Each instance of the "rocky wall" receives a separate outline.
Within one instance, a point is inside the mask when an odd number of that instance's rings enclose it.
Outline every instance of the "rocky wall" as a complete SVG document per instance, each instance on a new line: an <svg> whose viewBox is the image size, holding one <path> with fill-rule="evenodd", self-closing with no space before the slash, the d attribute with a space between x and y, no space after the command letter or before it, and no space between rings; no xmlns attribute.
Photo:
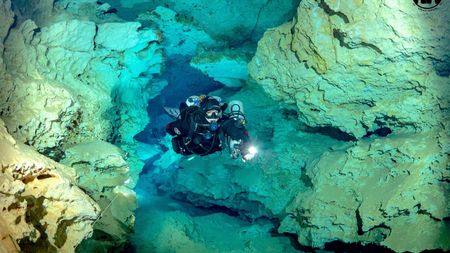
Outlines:
<svg viewBox="0 0 450 253"><path fill-rule="evenodd" d="M0 251L5 252L73 252L80 242L92 235L92 226L99 214L101 208L88 196L76 186L74 181L75 173L73 169L63 166L41 155L30 147L14 140L8 133L2 120L0 120L0 161L2 165L0 173L0 231L1 236Z"/></svg>
<svg viewBox="0 0 450 253"><path fill-rule="evenodd" d="M126 161L126 153L119 148L109 143L100 141L80 144L68 148L65 152L65 158L60 162L75 169L77 177L77 185L82 189L98 203L102 210L102 215L95 224L94 229L108 235L108 240L102 240L102 244L108 247L119 247L126 243L129 234L133 231L134 223L134 215L133 211L137 208L136 195L134 191L126 186L130 183L129 165Z"/></svg>
<svg viewBox="0 0 450 253"><path fill-rule="evenodd" d="M299 120L309 126L310 130L324 133L331 130L354 138L349 147L331 149L321 155L317 160L306 164L305 173L311 180L310 190L299 193L286 210L287 214L278 231L296 233L301 244L321 248L334 241L354 243L383 245L398 252L408 251L417 252L428 249L450 250L448 223L450 214L448 205L449 183L448 142L449 75L448 50L448 3L444 3L432 11L424 12L410 1L388 2L347 1L307 0L300 3L296 19L275 29L269 29L259 43L257 52L249 66L249 73L274 99L292 104L297 107Z"/></svg>
<svg viewBox="0 0 450 253"><path fill-rule="evenodd" d="M383 139L373 139L356 142L352 147L342 150L337 150L324 153L317 162L307 167L307 175L311 178L313 187L308 191L300 192L287 209L288 215L281 224L279 231L299 234L298 240L301 244L321 248L328 242L339 240L346 242L360 242L364 244L373 243L386 246L398 252L420 252L424 250L437 249L450 250L450 234L449 225L450 209L448 198L450 190L449 179L450 174L448 156L450 144L448 133L442 130L410 135L400 135L387 137Z"/></svg>
<svg viewBox="0 0 450 253"><path fill-rule="evenodd" d="M367 2L355 0L346 2L322 0L310 0L301 2L294 20L277 28L268 30L258 45L257 53L249 65L249 73L274 98L296 104L300 113L300 119L311 127L332 127L358 138L386 126L396 132L417 132L437 127L448 113L449 78L448 73L449 46L448 3L444 3L433 11L424 12L408 0L396 2Z"/></svg>
<svg viewBox="0 0 450 253"><path fill-rule="evenodd" d="M69 151L80 147L105 148L113 145L104 143L100 145L89 145L101 141L109 141L120 147L108 148L102 153L106 156L118 156L122 158L120 168L113 164L109 167L111 175L102 179L105 184L95 185L88 189L83 182L96 178L97 164L79 163L74 165L78 169L74 176L79 179L72 182L82 188L99 203L102 210L102 220L96 222L95 230L108 232L112 242L104 247L116 246L124 243L134 224L135 195L132 189L136 183L143 164L134 153L137 143L133 138L148 122L146 108L148 100L159 93L164 84L160 82L153 84L152 79L161 72L164 59L159 45L161 36L155 29L143 28L139 22L124 22L106 7L98 4L94 1L52 1L50 12L44 2L34 1L23 5L18 1L14 3L16 14L12 13L9 1L1 1L0 10L6 15L1 15L2 39L0 44L2 51L1 74L0 105L0 116L5 122L6 127L18 142L30 145L41 153L58 161L66 157L71 157L64 160L68 165L73 165L70 161L90 161L108 159L94 154L80 154ZM110 224L116 229L104 229Z"/></svg>

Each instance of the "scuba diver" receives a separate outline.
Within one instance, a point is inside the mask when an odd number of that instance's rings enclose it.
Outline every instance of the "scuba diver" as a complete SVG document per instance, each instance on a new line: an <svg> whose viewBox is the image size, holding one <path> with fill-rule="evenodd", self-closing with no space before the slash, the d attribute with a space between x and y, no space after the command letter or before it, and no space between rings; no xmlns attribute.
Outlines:
<svg viewBox="0 0 450 253"><path fill-rule="evenodd" d="M253 159L256 153L256 148L250 145L250 140L248 132L245 128L245 118L243 111L242 103L238 101L231 101L229 112L225 113L228 103L222 103L220 98L216 96L210 96L202 95L200 96L191 96L186 101L181 103L179 109L164 107L167 113L177 120L166 124L166 132L173 136L172 141L172 147L175 152L185 156L194 154L204 156L220 151L228 147L232 159L237 159L240 155L244 162Z"/></svg>

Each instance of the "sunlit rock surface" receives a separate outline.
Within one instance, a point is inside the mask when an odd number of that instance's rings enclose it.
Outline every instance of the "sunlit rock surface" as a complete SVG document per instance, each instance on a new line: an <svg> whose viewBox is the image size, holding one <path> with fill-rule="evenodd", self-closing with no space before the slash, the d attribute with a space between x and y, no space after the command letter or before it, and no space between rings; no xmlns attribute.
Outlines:
<svg viewBox="0 0 450 253"><path fill-rule="evenodd" d="M89 194L100 206L102 210L102 216L95 225L94 229L102 231L112 237L110 240L101 242L105 244L111 243L111 246L118 246L126 242L129 234L134 226L134 216L133 211L136 207L136 202L135 193L126 184L131 182L129 171L129 166L125 159L126 154L119 148L107 142L96 141L76 145L65 150L65 158L60 162L75 169L77 177L77 185Z"/></svg>
<svg viewBox="0 0 450 253"><path fill-rule="evenodd" d="M389 127L395 132L415 132L430 129L440 124L448 109L449 79L448 67L450 35L448 3L444 3L432 12L423 12L410 1L388 2L381 3L375 2L349 1L345 2L308 0L300 3L296 19L275 29L268 30L259 44L257 53L249 66L251 75L276 99L296 104L300 113L300 119L314 127L326 127L331 126L359 138L382 127Z"/></svg>
<svg viewBox="0 0 450 253"><path fill-rule="evenodd" d="M99 206L74 184L75 173L73 169L61 165L41 155L28 146L15 141L8 133L2 120L0 120L0 161L2 168L0 175L0 233L1 237L0 246L0 252L73 252L78 244L84 239L92 235L92 224L99 214Z"/></svg>

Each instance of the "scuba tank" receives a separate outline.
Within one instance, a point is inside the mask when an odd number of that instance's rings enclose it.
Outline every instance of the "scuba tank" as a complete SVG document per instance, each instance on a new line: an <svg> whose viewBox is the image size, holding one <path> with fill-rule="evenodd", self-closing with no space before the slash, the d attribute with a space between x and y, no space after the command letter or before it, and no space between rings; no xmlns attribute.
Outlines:
<svg viewBox="0 0 450 253"><path fill-rule="evenodd" d="M234 100L229 102L226 112L230 118L234 119L235 120L238 127L245 125L246 121L244 113L244 109L242 101Z"/></svg>
<svg viewBox="0 0 450 253"><path fill-rule="evenodd" d="M243 103L242 102L237 100L234 100L229 102L226 112L229 117L235 121L235 125L240 128L244 126L246 122L244 111ZM235 159L239 156L241 152L242 140L232 140L231 138L227 138L227 142L231 158Z"/></svg>

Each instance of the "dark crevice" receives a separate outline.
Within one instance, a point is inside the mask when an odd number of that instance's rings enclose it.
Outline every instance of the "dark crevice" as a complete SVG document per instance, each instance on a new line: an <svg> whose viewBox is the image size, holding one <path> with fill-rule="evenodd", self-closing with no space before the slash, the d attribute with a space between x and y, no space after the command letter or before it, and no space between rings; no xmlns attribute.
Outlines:
<svg viewBox="0 0 450 253"><path fill-rule="evenodd" d="M361 42L354 46L349 44L345 42L344 37L345 39L345 33L338 29L334 28L333 31L333 37L337 39L339 41L339 45L342 47L349 48L347 49L352 49L360 47L364 47L369 48L373 50L379 54L381 54L383 53L381 49L374 45L366 42Z"/></svg>
<svg viewBox="0 0 450 253"><path fill-rule="evenodd" d="M262 6L258 12L257 16L256 21L250 33L250 37L253 37L253 35L258 25L261 14L264 8L265 9L267 7L272 0L267 0L265 4Z"/></svg>
<svg viewBox="0 0 450 253"><path fill-rule="evenodd" d="M306 186L304 187L312 188L313 186L312 180L311 179L306 173L306 166L302 166L301 168L301 172L300 179L303 183Z"/></svg>
<svg viewBox="0 0 450 253"><path fill-rule="evenodd" d="M324 0L321 0L319 3L319 7L323 9L327 15L332 16L336 15L340 17L345 23L349 23L349 19L348 18L345 14L341 12L337 12L333 10L326 4Z"/></svg>
<svg viewBox="0 0 450 253"><path fill-rule="evenodd" d="M385 137L392 133L392 130L390 128L386 127L381 127L373 131L368 131L364 137L363 135L363 138L367 138L373 135L376 135L380 137Z"/></svg>
<svg viewBox="0 0 450 253"><path fill-rule="evenodd" d="M13 22L10 27L9 27L5 37L3 41L3 43L4 45L6 41L10 34L13 29L17 27L18 23L18 20L17 15L14 14L13 18Z"/></svg>
<svg viewBox="0 0 450 253"><path fill-rule="evenodd" d="M59 248L61 248L65 243L67 239L67 228L74 224L76 218L75 218L68 220L64 220L59 223L54 239L55 241L55 245Z"/></svg>
<svg viewBox="0 0 450 253"><path fill-rule="evenodd" d="M359 235L363 235L364 233L363 229L362 228L363 224L361 216L359 211L359 207L358 207L355 212L356 219L357 223L357 234Z"/></svg>
<svg viewBox="0 0 450 253"><path fill-rule="evenodd" d="M304 125L302 127L302 131L309 133L317 133L328 136L332 138L337 140L349 142L350 141L356 141L357 139L353 136L340 130L340 129L331 126L315 127L311 127Z"/></svg>
<svg viewBox="0 0 450 253"><path fill-rule="evenodd" d="M51 178L55 177L49 174L45 174L37 176L37 179L41 180Z"/></svg>
<svg viewBox="0 0 450 253"><path fill-rule="evenodd" d="M47 212L43 203L45 199L44 197L35 198L34 196L27 196L23 197L19 197L19 202L26 201L27 203L27 209L25 215L25 222L29 224L35 228L40 233L39 238L34 238L38 236L33 232L28 236L18 241L18 243L22 251L23 252L44 253L50 253L57 252L57 249L49 242L47 233L46 232L47 224L42 224L41 221L45 216Z"/></svg>
<svg viewBox="0 0 450 253"><path fill-rule="evenodd" d="M347 243L340 241L335 241L326 243L325 246L325 250L329 250L333 252L340 253L359 253L363 252L390 253L394 253L396 252L384 246L379 245L371 243L369 244L363 245L360 243Z"/></svg>

